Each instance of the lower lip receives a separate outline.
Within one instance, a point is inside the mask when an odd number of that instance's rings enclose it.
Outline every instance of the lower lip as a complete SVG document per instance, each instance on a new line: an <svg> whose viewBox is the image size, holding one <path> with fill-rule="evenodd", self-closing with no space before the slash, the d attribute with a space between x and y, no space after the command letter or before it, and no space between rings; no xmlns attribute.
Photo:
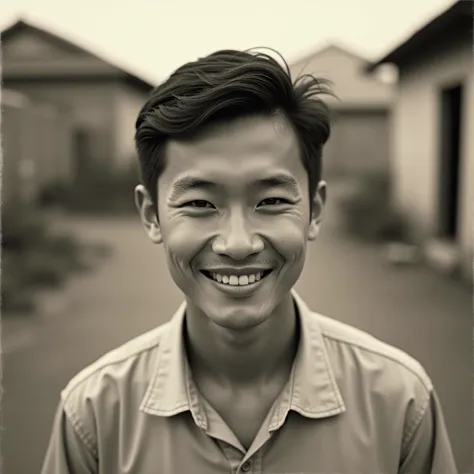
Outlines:
<svg viewBox="0 0 474 474"><path fill-rule="evenodd" d="M209 282L214 284L221 292L228 294L232 296L246 296L251 294L258 290L266 280L270 277L273 272L270 273L270 274L256 282L245 285L232 285L220 283L217 281L204 275L203 275Z"/></svg>

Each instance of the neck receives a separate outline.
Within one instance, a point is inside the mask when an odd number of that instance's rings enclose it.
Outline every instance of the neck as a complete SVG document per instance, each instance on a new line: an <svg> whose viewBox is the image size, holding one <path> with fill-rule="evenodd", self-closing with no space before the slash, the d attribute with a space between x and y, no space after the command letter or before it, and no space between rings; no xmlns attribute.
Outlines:
<svg viewBox="0 0 474 474"><path fill-rule="evenodd" d="M212 380L223 385L239 388L253 387L257 385L263 385L276 377L287 377L292 367L298 344L299 325L291 293L285 298L275 309L265 322L250 330L240 331L234 331L218 326L195 308L188 306L186 312L186 342L189 362L194 375Z"/></svg>

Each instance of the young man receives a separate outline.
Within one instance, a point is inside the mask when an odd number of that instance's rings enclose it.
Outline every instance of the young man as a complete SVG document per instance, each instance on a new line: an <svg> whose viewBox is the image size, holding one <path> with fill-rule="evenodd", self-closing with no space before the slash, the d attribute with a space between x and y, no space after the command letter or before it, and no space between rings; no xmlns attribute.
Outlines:
<svg viewBox="0 0 474 474"><path fill-rule="evenodd" d="M75 377L63 391L43 469L43 474L211 474L234 473L456 474L456 470L439 402L430 380L420 364L406 354L358 330L311 311L293 289L303 269L307 243L317 238L326 197L326 185L321 178L322 149L330 134L329 110L319 96L330 91L326 83L310 76L292 83L289 72L268 55L235 51L221 51L180 68L165 82L156 88L140 112L136 125L136 139L143 184L136 187L136 203L150 241L163 245L172 278L186 297L170 322L114 350Z"/></svg>

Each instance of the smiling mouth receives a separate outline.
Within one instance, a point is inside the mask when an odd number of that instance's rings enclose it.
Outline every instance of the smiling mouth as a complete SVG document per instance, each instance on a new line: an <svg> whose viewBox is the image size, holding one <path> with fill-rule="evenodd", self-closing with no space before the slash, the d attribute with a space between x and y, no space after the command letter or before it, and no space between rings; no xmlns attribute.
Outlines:
<svg viewBox="0 0 474 474"><path fill-rule="evenodd" d="M270 269L265 271L254 274L238 276L234 275L221 275L217 273L209 272L205 270L201 270L201 273L211 280L217 283L227 286L248 286L253 285L257 283L267 277L267 276L274 270Z"/></svg>

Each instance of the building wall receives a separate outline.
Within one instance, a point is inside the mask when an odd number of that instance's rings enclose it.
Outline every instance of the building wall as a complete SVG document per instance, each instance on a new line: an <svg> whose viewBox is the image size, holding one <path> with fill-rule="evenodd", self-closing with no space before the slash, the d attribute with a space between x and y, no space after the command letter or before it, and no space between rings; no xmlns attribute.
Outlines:
<svg viewBox="0 0 474 474"><path fill-rule="evenodd" d="M134 138L135 132L135 123L140 110L147 100L147 94L136 90L128 85L121 83L117 83L115 87L114 102L115 118L116 122L114 140L115 153L117 157L117 162L119 166L127 166L132 163L136 163L136 154Z"/></svg>
<svg viewBox="0 0 474 474"><path fill-rule="evenodd" d="M2 197L5 203L15 198L21 198L27 201L34 199L40 190L46 186L57 182L68 183L72 182L72 162L71 123L70 118L65 110L59 110L48 104L32 102L29 98L15 91L3 90L2 95L2 137L3 167L2 174L3 182Z"/></svg>
<svg viewBox="0 0 474 474"><path fill-rule="evenodd" d="M74 130L86 130L90 135L90 159L96 162L105 162L114 160L114 89L106 82L45 82L23 81L18 82L5 80L6 87L11 87L23 93L34 100L40 100L63 106L69 109Z"/></svg>
<svg viewBox="0 0 474 474"><path fill-rule="evenodd" d="M440 109L439 92L441 88L462 80L465 87L463 110L464 129L462 134L459 208L460 224L458 244L464 256L464 269L467 274L472 275L474 191L474 114L474 91L472 45L468 37L457 41L452 37L441 45L433 45L433 51L426 51L408 66L401 68L398 97L393 110L393 149L392 164L395 181L395 198L398 205L409 213L415 230L422 236L434 236L437 231L438 218L439 172L439 151Z"/></svg>
<svg viewBox="0 0 474 474"><path fill-rule="evenodd" d="M29 103L25 96L3 90L1 97L2 148L2 201L6 203L10 202L13 198L21 196L21 162L24 155L25 140L23 134L23 128L17 125L22 120L24 107Z"/></svg>
<svg viewBox="0 0 474 474"><path fill-rule="evenodd" d="M330 138L324 149L324 173L335 175L362 175L374 173L388 173L389 141L389 112L384 110L379 111L362 109L349 111L339 111L335 122L332 128Z"/></svg>

